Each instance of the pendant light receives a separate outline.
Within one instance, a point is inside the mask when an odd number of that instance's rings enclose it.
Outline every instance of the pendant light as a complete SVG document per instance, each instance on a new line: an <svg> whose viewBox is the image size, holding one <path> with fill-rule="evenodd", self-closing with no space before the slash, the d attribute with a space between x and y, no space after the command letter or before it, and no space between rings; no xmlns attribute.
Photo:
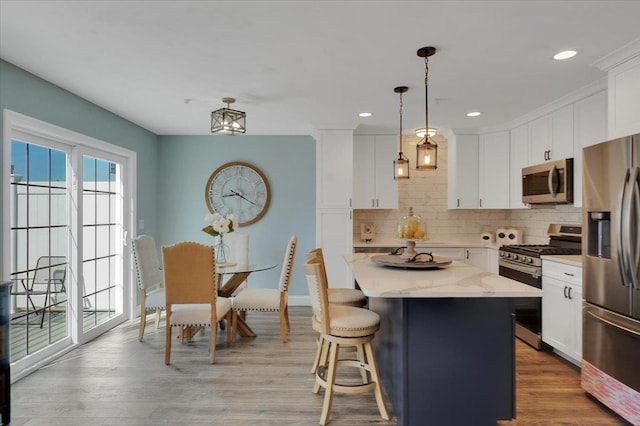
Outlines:
<svg viewBox="0 0 640 426"><path fill-rule="evenodd" d="M417 55L424 58L425 64L425 132L424 137L416 146L417 159L416 168L419 170L435 170L437 167L437 144L431 140L431 134L428 122L428 58L436 53L436 47L423 47L417 51Z"/></svg>
<svg viewBox="0 0 640 426"><path fill-rule="evenodd" d="M408 92L408 87L404 86L394 87L394 92L399 93L400 101L400 112L399 114L400 118L399 141L399 151L397 159L394 160L394 179L398 180L401 179L409 179L409 161L404 155L402 151L403 147L402 121L403 111L403 93Z"/></svg>
<svg viewBox="0 0 640 426"><path fill-rule="evenodd" d="M234 103L236 99L229 97L223 97L222 102L227 104L227 106L219 109L211 113L211 133L218 133L234 135L246 133L246 112L235 110L229 108L230 104Z"/></svg>

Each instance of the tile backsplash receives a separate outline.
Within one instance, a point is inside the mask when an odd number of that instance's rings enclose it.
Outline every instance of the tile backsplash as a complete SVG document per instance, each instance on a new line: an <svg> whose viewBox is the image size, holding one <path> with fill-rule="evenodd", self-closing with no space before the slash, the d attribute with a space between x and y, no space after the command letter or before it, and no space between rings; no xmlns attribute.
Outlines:
<svg viewBox="0 0 640 426"><path fill-rule="evenodd" d="M414 214L420 216L427 225L427 239L434 241L479 242L482 231L489 230L493 232L500 226L515 226L524 231L524 244L543 244L548 242L547 228L550 223L560 223L577 224L581 223L581 208L570 206L549 206L518 210L447 210L447 140L439 134L433 138L438 145L438 169L434 171L419 171L411 168L410 180L399 180L399 210L354 210L354 242L360 241L360 223L372 224L375 228L376 239L394 240L398 222L407 215L409 206L414 207ZM415 146L419 139L412 135L405 135L404 140L405 149L413 167L415 156Z"/></svg>

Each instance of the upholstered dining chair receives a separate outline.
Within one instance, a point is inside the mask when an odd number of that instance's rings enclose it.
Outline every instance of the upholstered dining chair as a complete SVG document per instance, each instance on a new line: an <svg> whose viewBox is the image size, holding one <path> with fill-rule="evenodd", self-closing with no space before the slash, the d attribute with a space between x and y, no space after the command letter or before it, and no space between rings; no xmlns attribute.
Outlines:
<svg viewBox="0 0 640 426"><path fill-rule="evenodd" d="M327 287L328 303L333 304L356 307L362 308L367 305L367 297L363 294L361 290L346 288L337 288ZM320 266L320 271L328 282L322 249L318 247L308 252L306 257L307 261L317 259ZM328 351L328 343L319 336L317 343L317 349L311 371L315 375L322 353Z"/></svg>
<svg viewBox="0 0 640 426"><path fill-rule="evenodd" d="M288 337L288 330L290 330L290 325L288 313L288 290L293 270L297 246L297 236L292 235L288 243L282 268L278 287L277 289L248 287L239 292L233 299L233 309L239 314L243 314L249 311L278 311L280 316L280 328L282 341L286 344Z"/></svg>
<svg viewBox="0 0 640 426"><path fill-rule="evenodd" d="M156 313L155 320L155 327L159 328L161 312L165 307L164 278L157 252L156 244L153 237L145 235L140 235L132 241L132 248L136 271L137 284L139 291L141 311L140 318L140 324L138 336L139 341L143 340L146 322L146 311L155 309Z"/></svg>
<svg viewBox="0 0 640 426"><path fill-rule="evenodd" d="M313 314L312 319L312 326L314 330L321 334L322 339L327 342L329 349L328 353L320 359L320 365L315 373L314 393L318 393L321 387L325 389L325 393L322 411L319 424L325 425L329 418L334 393L345 393L352 394L373 391L381 417L389 421L389 415L384 402L381 388L379 375L371 342L380 325L380 319L379 315L367 309L328 303L327 284L326 277L323 273L319 260L315 258L307 261L304 267L308 285ZM341 385L336 382L336 373L339 366L355 367L361 370L362 384L356 385ZM338 359L341 346L357 347L358 359Z"/></svg>
<svg viewBox="0 0 640 426"><path fill-rule="evenodd" d="M194 242L182 242L169 246L162 246L166 304L166 323L165 364L170 364L171 344L171 331L173 327L201 327L210 326L211 330L209 346L209 360L212 365L215 361L216 338L218 322L224 318L228 324L234 324L235 315L229 299L217 296L217 280L216 276L214 248ZM234 339L233 326L228 326L226 338L228 343Z"/></svg>

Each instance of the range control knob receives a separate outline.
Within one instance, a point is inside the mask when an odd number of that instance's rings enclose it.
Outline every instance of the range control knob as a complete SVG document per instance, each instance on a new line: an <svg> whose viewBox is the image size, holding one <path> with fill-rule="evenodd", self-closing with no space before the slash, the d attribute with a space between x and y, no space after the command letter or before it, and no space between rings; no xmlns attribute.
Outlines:
<svg viewBox="0 0 640 426"><path fill-rule="evenodd" d="M527 263L528 263L532 264L533 262L533 258L529 258L527 259Z"/></svg>
<svg viewBox="0 0 640 426"><path fill-rule="evenodd" d="M519 256L514 254L513 257L514 260L519 260Z"/></svg>

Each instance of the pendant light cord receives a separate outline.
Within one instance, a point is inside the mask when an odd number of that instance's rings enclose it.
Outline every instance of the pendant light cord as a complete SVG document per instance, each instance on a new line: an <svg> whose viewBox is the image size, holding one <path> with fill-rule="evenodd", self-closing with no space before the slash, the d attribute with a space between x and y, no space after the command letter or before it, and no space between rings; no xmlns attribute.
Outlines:
<svg viewBox="0 0 640 426"><path fill-rule="evenodd" d="M428 70L429 72L428 63L428 56L425 56L425 141L428 141L429 134L428 117Z"/></svg>

